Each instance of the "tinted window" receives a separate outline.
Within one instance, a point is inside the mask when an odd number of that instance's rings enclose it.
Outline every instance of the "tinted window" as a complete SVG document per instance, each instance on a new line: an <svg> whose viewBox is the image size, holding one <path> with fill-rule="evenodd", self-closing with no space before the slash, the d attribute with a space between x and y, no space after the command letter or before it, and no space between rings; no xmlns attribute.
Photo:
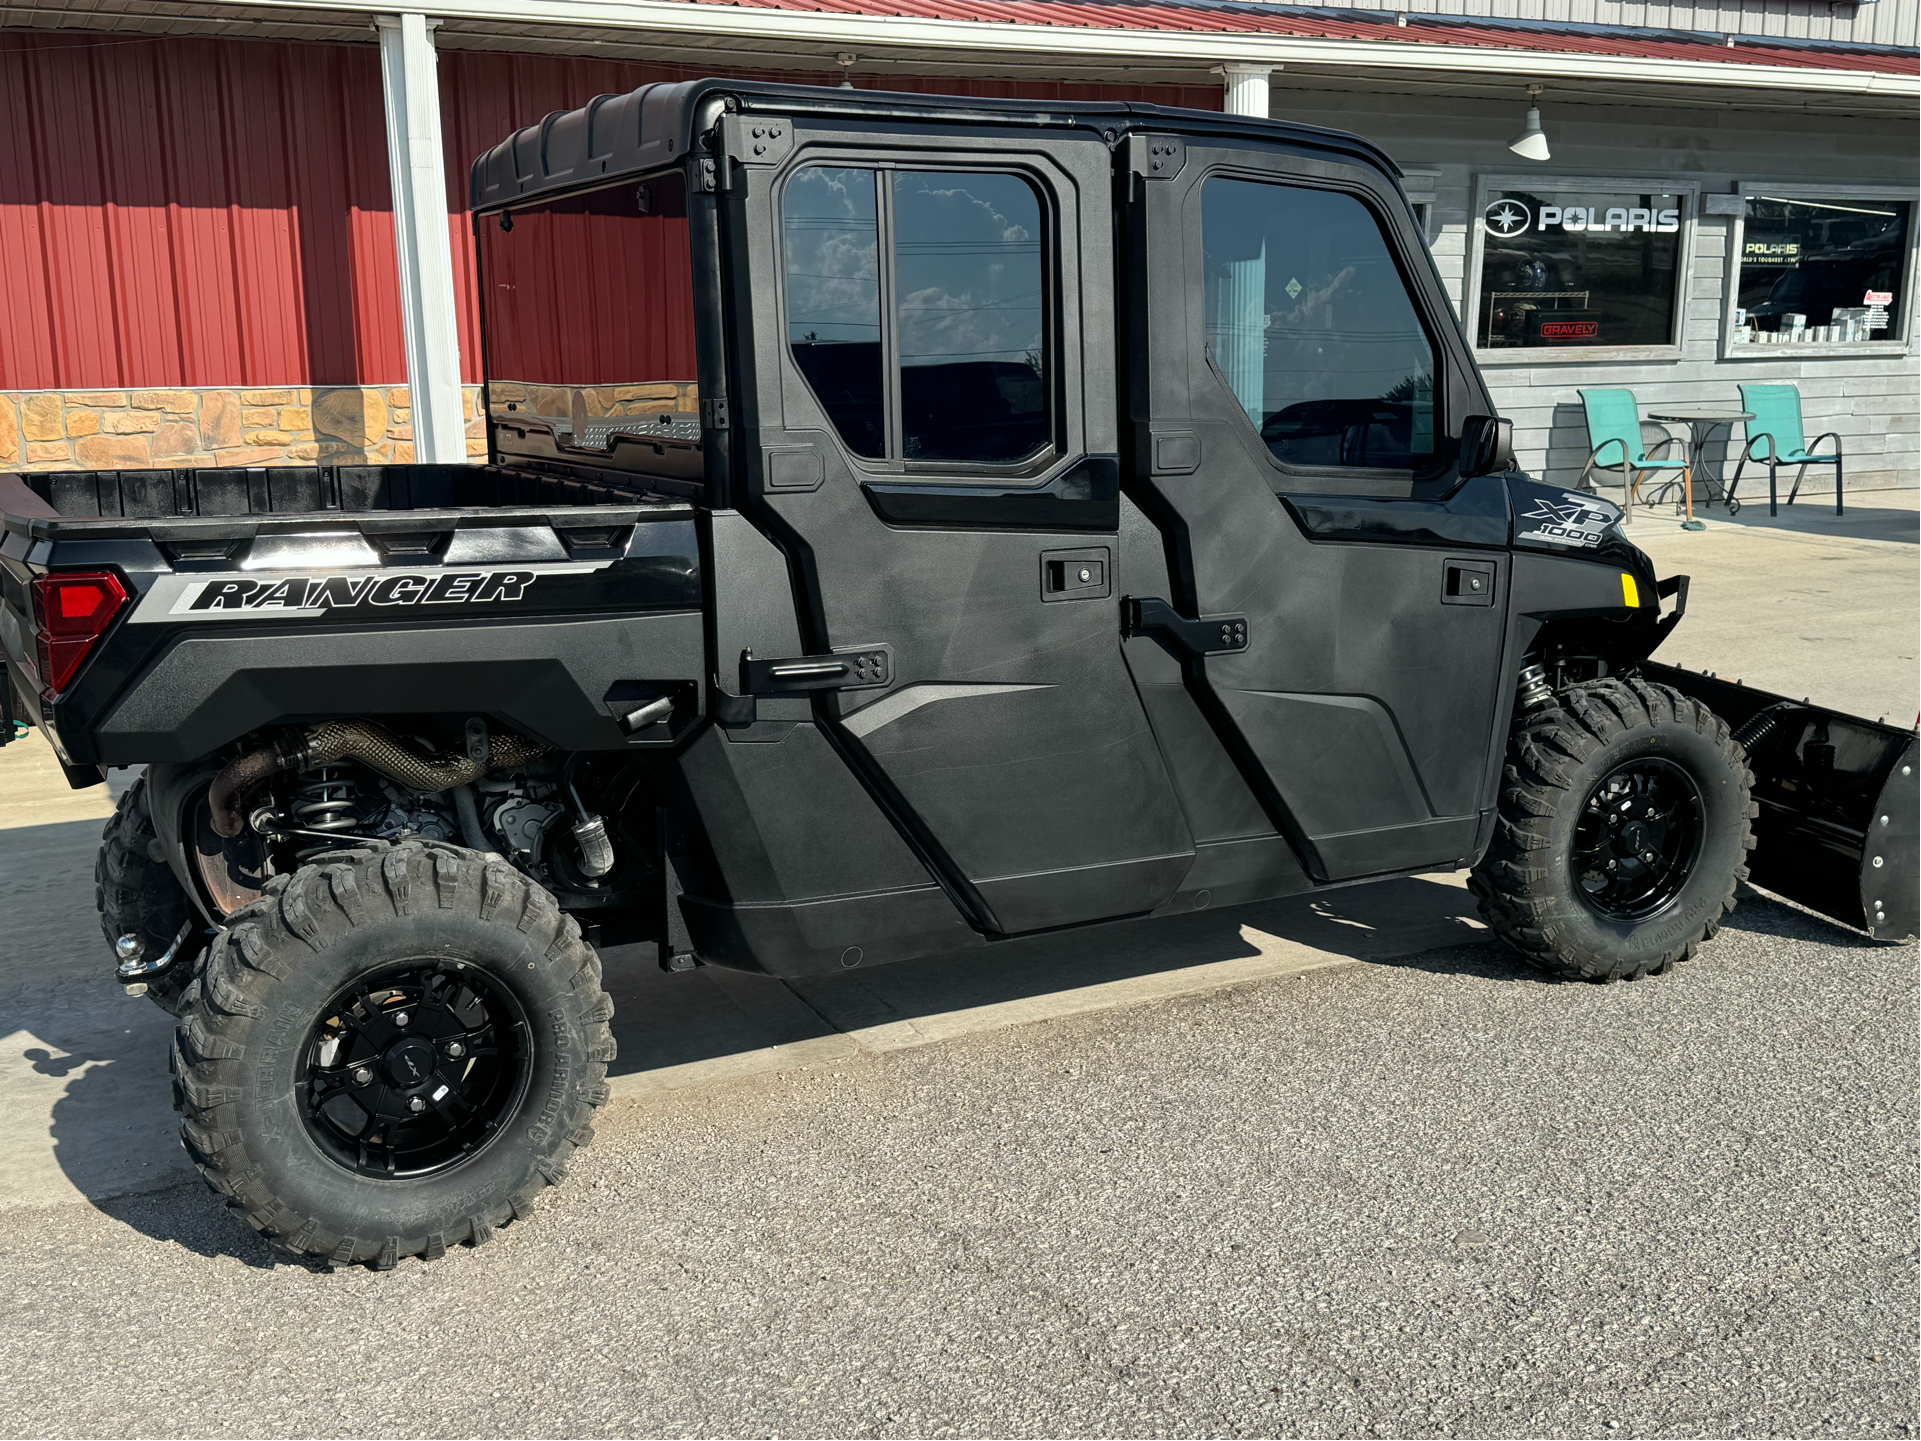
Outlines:
<svg viewBox="0 0 1921 1441"><path fill-rule="evenodd" d="M1042 232L1039 199L1031 185L1011 174L901 171L893 176L895 287L900 360L903 451L905 460L1020 461L1048 442L1043 324Z"/></svg>
<svg viewBox="0 0 1921 1441"><path fill-rule="evenodd" d="M1840 197L1828 199L1751 196L1747 200L1738 288L1736 341L1767 343L1865 343L1898 339L1910 211L1909 201Z"/></svg>
<svg viewBox="0 0 1921 1441"><path fill-rule="evenodd" d="M848 447L857 454L876 458L885 455L883 367L876 174L870 169L811 167L799 171L786 186L782 203L789 342L796 362Z"/></svg>
<svg viewBox="0 0 1921 1441"><path fill-rule="evenodd" d="M660 415L692 414L698 410L690 257L682 178L674 175L637 185L631 181L597 191L482 219L477 234L482 286L489 405L496 420L532 419L550 425L557 436L604 448L607 430L638 417L657 427Z"/></svg>
<svg viewBox="0 0 1921 1441"><path fill-rule="evenodd" d="M1568 190L1498 192L1482 210L1483 260L1476 319L1478 345L1487 348L1564 348L1572 346L1664 346L1672 344L1684 203L1677 194Z"/></svg>
<svg viewBox="0 0 1921 1441"><path fill-rule="evenodd" d="M1436 438L1433 350L1374 215L1357 199L1340 193L1216 177L1205 181L1202 192L1206 335L1209 354L1273 454L1285 464L1304 467L1424 468L1435 460Z"/></svg>

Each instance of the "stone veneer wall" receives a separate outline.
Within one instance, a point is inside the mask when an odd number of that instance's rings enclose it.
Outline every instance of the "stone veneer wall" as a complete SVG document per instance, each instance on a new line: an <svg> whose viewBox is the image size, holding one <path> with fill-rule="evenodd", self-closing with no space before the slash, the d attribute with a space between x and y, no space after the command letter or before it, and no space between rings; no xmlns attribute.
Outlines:
<svg viewBox="0 0 1921 1441"><path fill-rule="evenodd" d="M71 469L126 469L412 462L414 450L408 388L401 386L215 388L0 392L0 469L40 471ZM468 456L485 456L486 443L478 385L463 388Z"/></svg>

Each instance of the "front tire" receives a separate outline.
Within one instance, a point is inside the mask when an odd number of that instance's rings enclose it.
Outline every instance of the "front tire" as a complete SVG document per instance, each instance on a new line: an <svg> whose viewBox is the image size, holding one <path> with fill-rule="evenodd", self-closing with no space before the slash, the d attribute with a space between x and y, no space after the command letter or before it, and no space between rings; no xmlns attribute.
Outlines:
<svg viewBox="0 0 1921 1441"><path fill-rule="evenodd" d="M1719 717L1675 690L1638 679L1602 679L1573 686L1521 724L1511 742L1494 840L1469 880L1490 929L1532 965L1564 977L1611 982L1660 973L1693 956L1735 905L1735 884L1747 876L1746 855L1755 846L1749 822L1757 813L1744 754Z"/></svg>
<svg viewBox="0 0 1921 1441"><path fill-rule="evenodd" d="M408 842L380 850L343 852L303 868L233 916L183 1003L174 1056L183 1143L206 1181L257 1230L298 1256L387 1268L407 1254L436 1259L452 1244L485 1242L495 1229L527 1214L539 1192L563 1179L572 1152L592 1140L591 1111L606 1100L605 1068L615 1053L598 958L548 893L503 863L453 846Z"/></svg>

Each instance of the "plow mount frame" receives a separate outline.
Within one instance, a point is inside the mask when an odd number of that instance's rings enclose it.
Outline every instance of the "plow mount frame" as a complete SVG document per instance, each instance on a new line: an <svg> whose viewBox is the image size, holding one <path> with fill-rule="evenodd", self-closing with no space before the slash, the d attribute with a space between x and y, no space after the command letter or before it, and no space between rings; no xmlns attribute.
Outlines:
<svg viewBox="0 0 1921 1441"><path fill-rule="evenodd" d="M1645 661L1639 668L1646 679L1672 687L1701 702L1727 722L1747 749L1759 814L1753 824L1757 844L1749 860L1751 883L1879 939L1898 942L1921 931L1921 760L1917 731L1871 721L1698 672Z"/></svg>

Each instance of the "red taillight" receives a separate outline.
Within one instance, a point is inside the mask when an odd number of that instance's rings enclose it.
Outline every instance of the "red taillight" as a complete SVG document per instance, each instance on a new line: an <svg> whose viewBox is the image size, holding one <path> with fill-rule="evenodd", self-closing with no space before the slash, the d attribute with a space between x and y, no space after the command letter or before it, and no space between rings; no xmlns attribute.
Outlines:
<svg viewBox="0 0 1921 1441"><path fill-rule="evenodd" d="M64 690L129 597L119 578L111 572L52 573L33 580L31 585L41 681L50 695Z"/></svg>

